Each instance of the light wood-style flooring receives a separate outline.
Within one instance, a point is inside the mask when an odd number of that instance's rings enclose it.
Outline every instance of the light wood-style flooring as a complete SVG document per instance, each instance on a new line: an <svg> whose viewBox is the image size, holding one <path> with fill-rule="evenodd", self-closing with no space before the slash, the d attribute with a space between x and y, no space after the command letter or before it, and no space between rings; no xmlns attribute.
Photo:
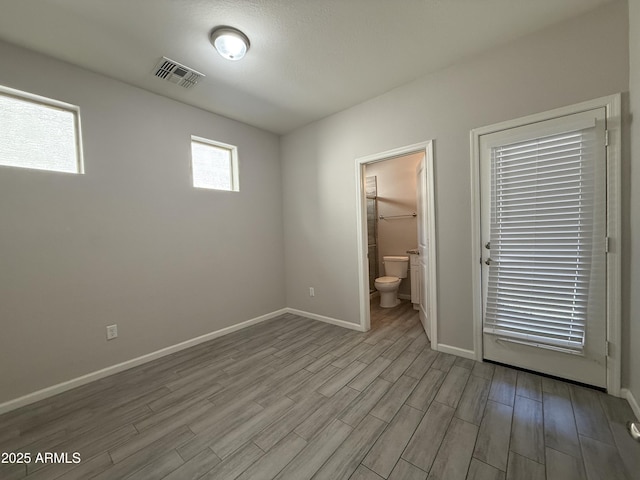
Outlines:
<svg viewBox="0 0 640 480"><path fill-rule="evenodd" d="M0 479L96 479L101 480L276 479L381 480L534 479L639 479L640 444L632 441L623 425L634 416L626 402L603 393L516 370L432 351L412 305L405 303L387 311L373 305L372 331L362 333L288 314L0 416L0 452L28 452L34 457L38 452L81 453L81 463L0 465Z"/></svg>

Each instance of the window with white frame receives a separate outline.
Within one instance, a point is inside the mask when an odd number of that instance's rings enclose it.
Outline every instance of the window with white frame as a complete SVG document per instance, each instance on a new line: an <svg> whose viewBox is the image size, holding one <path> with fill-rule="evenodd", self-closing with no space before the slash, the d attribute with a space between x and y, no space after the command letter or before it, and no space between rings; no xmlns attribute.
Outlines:
<svg viewBox="0 0 640 480"><path fill-rule="evenodd" d="M79 174L83 173L79 113L79 107L12 89L0 87L0 165L7 166Z"/></svg>
<svg viewBox="0 0 640 480"><path fill-rule="evenodd" d="M191 147L191 166L193 182L193 187L229 191L239 191L237 156L237 147L230 145L198 137L192 136Z"/></svg>

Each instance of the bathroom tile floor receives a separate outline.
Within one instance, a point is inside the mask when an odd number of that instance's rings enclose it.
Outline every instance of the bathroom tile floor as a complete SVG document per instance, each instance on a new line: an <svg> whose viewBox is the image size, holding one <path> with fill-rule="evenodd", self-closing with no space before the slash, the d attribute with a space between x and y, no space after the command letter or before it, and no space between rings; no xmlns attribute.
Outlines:
<svg viewBox="0 0 640 480"><path fill-rule="evenodd" d="M372 329L366 334L288 314L0 416L0 452L30 452L33 463L18 465L0 464L1 479L173 479L350 479L354 480L473 479L637 479L640 468L640 443L632 442L623 424L634 415L625 401L585 388L503 367L432 351L411 304L407 303L386 311L372 304ZM69 453L69 463L47 464L33 462L38 452ZM81 463L73 463L72 452L80 453Z"/></svg>

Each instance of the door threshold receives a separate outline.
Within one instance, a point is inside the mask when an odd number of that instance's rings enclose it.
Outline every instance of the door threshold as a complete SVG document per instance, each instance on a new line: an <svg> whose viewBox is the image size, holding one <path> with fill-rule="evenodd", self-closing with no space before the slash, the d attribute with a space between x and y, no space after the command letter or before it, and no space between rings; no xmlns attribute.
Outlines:
<svg viewBox="0 0 640 480"><path fill-rule="evenodd" d="M559 381L577 386L594 390L609 394L608 393L605 387L599 387L568 379L563 378L545 373L532 370L503 363L486 359L481 360L486 363L489 363L520 371Z"/></svg>

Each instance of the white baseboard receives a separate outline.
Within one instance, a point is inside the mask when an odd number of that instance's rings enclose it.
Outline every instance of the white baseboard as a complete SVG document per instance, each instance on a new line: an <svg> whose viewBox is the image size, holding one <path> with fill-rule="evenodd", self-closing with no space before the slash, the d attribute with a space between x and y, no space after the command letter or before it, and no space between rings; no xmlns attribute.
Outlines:
<svg viewBox="0 0 640 480"><path fill-rule="evenodd" d="M118 364L54 385L6 402L0 404L0 414L2 414L21 407L44 399L100 379L123 371L205 342L276 317L291 311L285 308L209 333L165 348L164 348Z"/></svg>
<svg viewBox="0 0 640 480"><path fill-rule="evenodd" d="M445 344L439 343L437 346L436 350L440 352L451 354L465 358L475 360L476 358L475 352L472 350L462 349L457 347L451 346Z"/></svg>
<svg viewBox="0 0 640 480"><path fill-rule="evenodd" d="M637 400L629 389L623 388L620 392L622 397L626 399L628 402L636 417L636 420L640 420L640 405Z"/></svg>
<svg viewBox="0 0 640 480"><path fill-rule="evenodd" d="M360 331L365 331L360 324L356 324L333 318L304 311L296 309L290 308L285 308L286 313L289 313L305 317L327 323L350 329Z"/></svg>

